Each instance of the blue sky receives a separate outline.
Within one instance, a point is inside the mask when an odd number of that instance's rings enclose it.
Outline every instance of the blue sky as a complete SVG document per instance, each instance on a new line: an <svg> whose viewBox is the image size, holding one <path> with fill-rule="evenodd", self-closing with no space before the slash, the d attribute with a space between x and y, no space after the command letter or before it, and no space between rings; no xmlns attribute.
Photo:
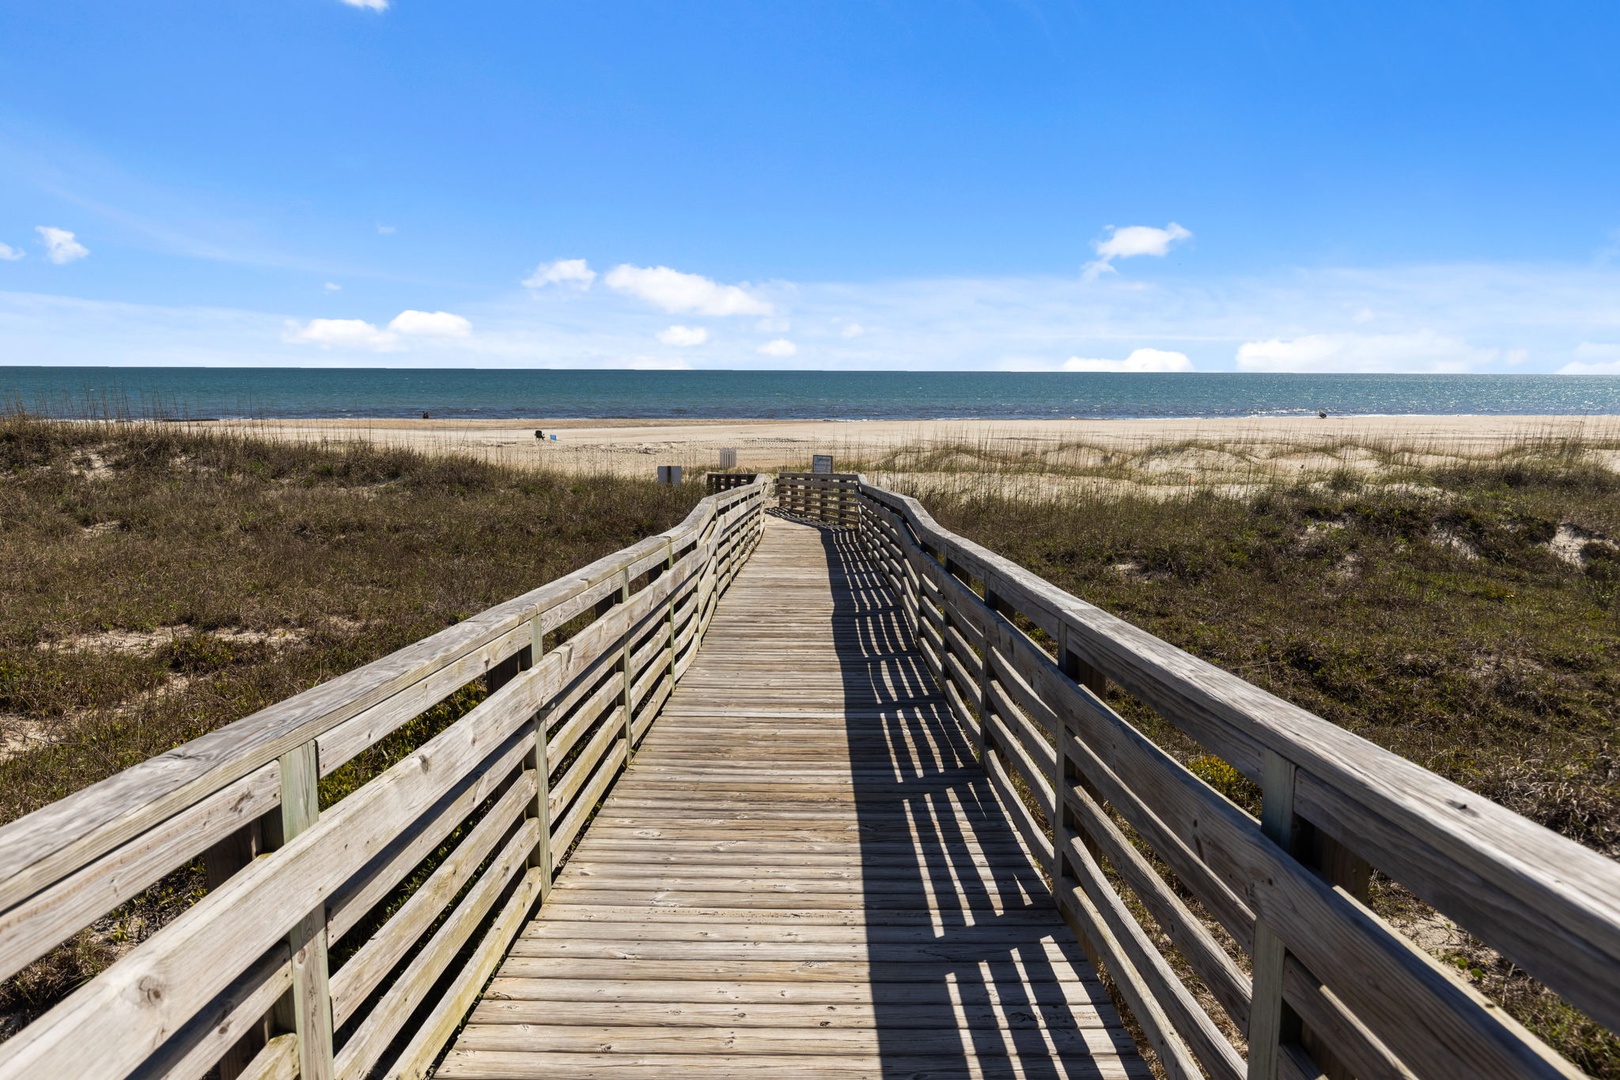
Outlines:
<svg viewBox="0 0 1620 1080"><path fill-rule="evenodd" d="M952 2L450 3L409 0L0 3L0 364L148 364L1501 371L1620 371L1620 6L1609 3Z"/></svg>

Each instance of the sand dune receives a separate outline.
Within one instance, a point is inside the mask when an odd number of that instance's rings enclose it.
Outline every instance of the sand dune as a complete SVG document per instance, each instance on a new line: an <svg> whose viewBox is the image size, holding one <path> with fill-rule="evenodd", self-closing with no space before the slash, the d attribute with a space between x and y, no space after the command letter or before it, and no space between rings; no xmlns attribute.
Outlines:
<svg viewBox="0 0 1620 1080"><path fill-rule="evenodd" d="M1411 463L1493 455L1527 443L1572 439L1610 448L1603 454L1619 468L1620 417L1524 416L1389 416L1373 417L1110 420L791 421L709 420L278 420L234 421L222 425L273 438L323 442L362 441L439 453L460 453L511 465L651 476L660 464L682 465L690 472L715 467L721 448L735 448L740 468L808 467L812 454L832 454L840 466L887 461L957 448L961 460L951 467L970 469L983 460L1020 460L1038 472L1045 463L1062 472L1086 462L1130 461L1134 471L1175 481L1180 474L1235 475L1252 470L1257 461L1304 470L1350 467L1374 470L1397 450ZM536 440L536 429L559 438Z"/></svg>

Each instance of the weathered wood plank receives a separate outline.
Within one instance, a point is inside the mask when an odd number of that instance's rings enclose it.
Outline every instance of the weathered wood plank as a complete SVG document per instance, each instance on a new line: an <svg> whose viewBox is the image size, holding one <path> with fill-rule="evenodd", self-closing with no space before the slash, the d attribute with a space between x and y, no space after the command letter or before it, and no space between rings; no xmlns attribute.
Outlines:
<svg viewBox="0 0 1620 1080"><path fill-rule="evenodd" d="M911 613L886 590L907 580L897 563L871 573L856 535L774 522L722 603L698 608L708 633L630 764L593 818L535 920L514 943L440 1075L507 1069L523 1075L636 1075L644 1062L669 1060L658 1075L758 1073L765 1054L779 1073L814 1075L834 1058L857 1075L868 1058L892 1069L926 1060L930 1075L1063 1075L1146 1075L1102 990L963 736L914 644ZM828 1011L856 1008L855 1023L837 1023ZM588 790L574 800L575 813L595 800ZM619 764L610 749L596 775Z"/></svg>

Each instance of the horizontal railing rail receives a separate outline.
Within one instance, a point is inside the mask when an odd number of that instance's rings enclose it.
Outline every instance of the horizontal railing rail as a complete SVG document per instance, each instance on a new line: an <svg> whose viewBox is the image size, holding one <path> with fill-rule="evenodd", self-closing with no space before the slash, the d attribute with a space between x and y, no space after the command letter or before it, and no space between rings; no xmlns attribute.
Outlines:
<svg viewBox="0 0 1620 1080"><path fill-rule="evenodd" d="M929 665L1029 850L1051 875L1056 898L1092 958L1108 971L1170 1078L1580 1077L1582 1073L1369 908L1369 881L1376 868L1610 1030L1620 1030L1620 865L1154 637L940 526L916 500L874 487L859 476L783 473L777 487L782 507L858 534L858 544L892 584ZM1259 815L1235 805L1120 715L1104 698L1110 681L1260 787Z"/></svg>
<svg viewBox="0 0 1620 1080"><path fill-rule="evenodd" d="M783 472L778 475L777 494L779 508L788 513L840 526L855 526L859 520L859 476L851 474Z"/></svg>
<svg viewBox="0 0 1620 1080"><path fill-rule="evenodd" d="M680 525L380 659L125 771L0 828L0 980L12 976L159 881L202 860L208 885L204 898L0 1045L0 1077L342 1078L424 1075L459 1024L697 650L718 600L761 535L770 480L760 477L702 500ZM329 806L320 806L319 781L415 719L481 680L488 695L412 751Z"/></svg>
<svg viewBox="0 0 1620 1080"><path fill-rule="evenodd" d="M722 471L705 473L707 490L712 494L747 486L753 483L762 475L751 472Z"/></svg>

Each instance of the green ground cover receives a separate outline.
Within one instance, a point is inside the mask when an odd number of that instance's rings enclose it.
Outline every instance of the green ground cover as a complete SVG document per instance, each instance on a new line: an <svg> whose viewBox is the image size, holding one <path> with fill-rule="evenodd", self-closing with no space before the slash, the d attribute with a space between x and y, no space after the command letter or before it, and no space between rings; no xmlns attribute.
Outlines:
<svg viewBox="0 0 1620 1080"><path fill-rule="evenodd" d="M1073 594L1610 857L1620 851L1620 477L1568 445L1404 477L1398 483L1346 472L1312 484L1271 484L1241 499L1198 488L1173 496L1094 489L1052 495L998 494L996 483L893 482L919 496L942 524L1020 563ZM1594 1076L1620 1077L1620 1040L1579 1015L1475 939L1449 926L1387 880L1375 879L1374 906L1468 976L1521 1020ZM1115 706L1239 802L1252 802L1252 785L1139 705L1116 694Z"/></svg>
<svg viewBox="0 0 1620 1080"><path fill-rule="evenodd" d="M16 416L0 418L0 652L0 823L394 650L679 522L701 496L699 485L671 488L609 476L583 477L512 471L468 460L349 445L330 447L277 444L150 424L56 424ZM0 985L0 1039L202 895L199 866L171 876L57 952ZM477 687L426 715L322 783L327 802L397 759L476 701Z"/></svg>

